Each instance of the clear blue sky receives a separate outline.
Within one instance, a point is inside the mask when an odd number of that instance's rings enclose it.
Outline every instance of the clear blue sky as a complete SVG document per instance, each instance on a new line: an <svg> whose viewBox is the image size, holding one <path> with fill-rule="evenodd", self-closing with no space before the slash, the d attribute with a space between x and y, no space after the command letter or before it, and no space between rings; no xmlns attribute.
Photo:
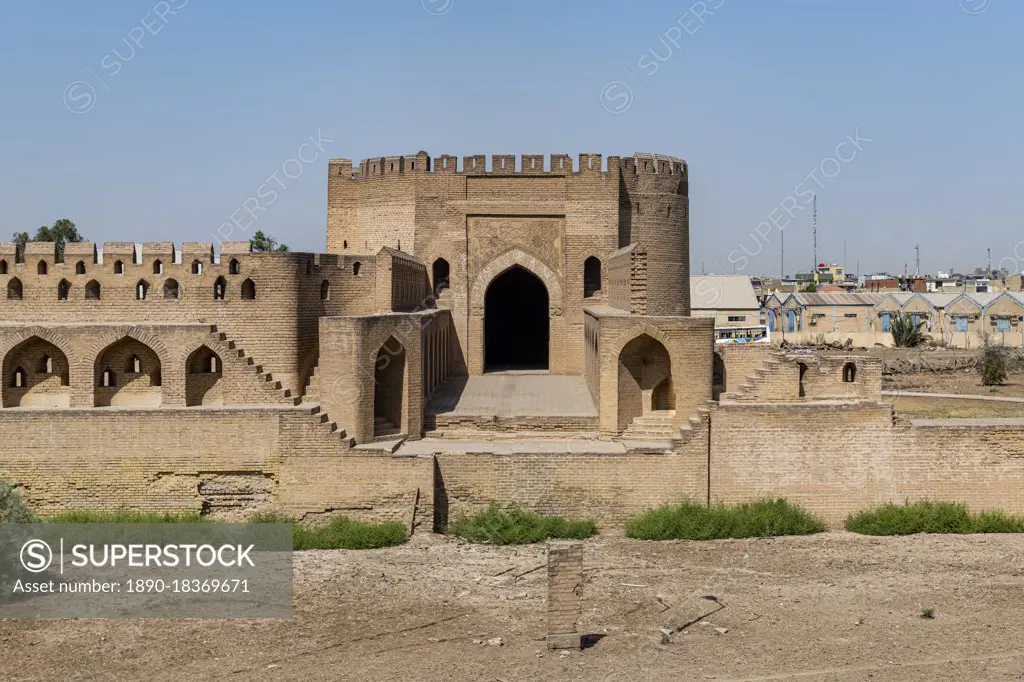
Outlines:
<svg viewBox="0 0 1024 682"><path fill-rule="evenodd" d="M361 158L426 150L432 154L594 152L623 155L646 150L684 157L690 166L692 268L710 271L779 274L779 233L750 237L758 224L785 215L775 209L803 181L818 192L819 260L841 262L845 239L849 269L902 271L920 242L922 270L983 266L988 246L995 266L1024 238L1021 222L1024 4L1013 0L796 1L706 0L715 13L696 18L690 2L418 0L263 2L193 0L90 2L7 1L0 8L3 103L0 107L3 237L67 216L93 241L214 241L217 228L317 131L332 142L302 150L310 165L291 164L277 199L254 225L301 251L324 249L327 156ZM786 270L806 269L811 261L810 210L802 210L786 226ZM849 162L823 162L855 131L870 140ZM804 179L817 167L823 188Z"/></svg>

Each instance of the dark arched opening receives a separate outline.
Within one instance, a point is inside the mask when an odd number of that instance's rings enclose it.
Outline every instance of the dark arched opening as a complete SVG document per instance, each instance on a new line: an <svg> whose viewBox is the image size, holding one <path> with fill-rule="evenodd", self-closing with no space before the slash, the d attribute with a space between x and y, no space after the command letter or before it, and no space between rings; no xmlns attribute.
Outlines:
<svg viewBox="0 0 1024 682"><path fill-rule="evenodd" d="M601 262L598 258L591 256L584 261L584 298L590 298L601 294Z"/></svg>
<svg viewBox="0 0 1024 682"><path fill-rule="evenodd" d="M727 382L726 368L723 358L719 352L713 352L713 359L712 396L714 400L718 400L721 393L726 392Z"/></svg>
<svg viewBox="0 0 1024 682"><path fill-rule="evenodd" d="M484 357L485 371L499 371L509 369L527 369L546 370L549 366L549 315L548 292L543 282L533 274L516 265L495 278L488 287L485 296L484 323Z"/></svg>
<svg viewBox="0 0 1024 682"><path fill-rule="evenodd" d="M224 300L225 297L227 281L222 275L215 280L214 287L214 300Z"/></svg>
<svg viewBox="0 0 1024 682"><path fill-rule="evenodd" d="M374 437L393 435L401 432L403 424L406 353L403 345L392 336L379 349L375 362L374 383Z"/></svg>
<svg viewBox="0 0 1024 682"><path fill-rule="evenodd" d="M437 258L432 265L432 274L433 288L435 296L440 296L442 291L449 288L450 284L450 267L448 262L443 258Z"/></svg>
<svg viewBox="0 0 1024 682"><path fill-rule="evenodd" d="M803 363L798 363L799 371L799 389L798 394L800 398L805 397L806 394L805 389L805 376L808 369L807 365Z"/></svg>
<svg viewBox="0 0 1024 682"><path fill-rule="evenodd" d="M844 365L843 370L843 382L848 383L853 383L856 378L856 366L853 362L849 362Z"/></svg>

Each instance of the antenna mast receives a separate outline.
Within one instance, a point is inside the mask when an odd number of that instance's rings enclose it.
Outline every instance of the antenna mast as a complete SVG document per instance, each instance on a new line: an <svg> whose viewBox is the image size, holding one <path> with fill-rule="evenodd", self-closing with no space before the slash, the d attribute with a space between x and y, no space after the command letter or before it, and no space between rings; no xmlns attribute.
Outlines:
<svg viewBox="0 0 1024 682"><path fill-rule="evenodd" d="M813 261L812 273L818 273L817 272L818 263L817 250L817 219L816 194L813 194L812 223L813 255L814 263ZM816 282L817 278L812 274L812 280Z"/></svg>

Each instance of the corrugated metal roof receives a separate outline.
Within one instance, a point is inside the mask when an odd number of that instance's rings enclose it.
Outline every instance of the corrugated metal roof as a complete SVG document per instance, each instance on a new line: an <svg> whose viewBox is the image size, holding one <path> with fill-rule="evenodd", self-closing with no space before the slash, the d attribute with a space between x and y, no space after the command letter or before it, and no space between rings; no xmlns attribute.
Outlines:
<svg viewBox="0 0 1024 682"><path fill-rule="evenodd" d="M699 275L690 277L690 288L691 308L695 310L756 310L760 307L749 277L745 276L719 275Z"/></svg>
<svg viewBox="0 0 1024 682"><path fill-rule="evenodd" d="M916 296L923 298L928 304L934 308L944 309L956 299L964 295L984 307L988 305L1004 292L973 293L916 293L912 292L872 293L859 292L851 293L812 293L802 292L791 295L801 306L841 306L876 305L888 296L896 300L901 307ZM1024 305L1024 292L1005 292L1020 302Z"/></svg>
<svg viewBox="0 0 1024 682"><path fill-rule="evenodd" d="M800 305L821 306L852 306L875 305L884 298L886 294L870 293L833 293L829 292L823 293L813 293L803 292L792 295Z"/></svg>

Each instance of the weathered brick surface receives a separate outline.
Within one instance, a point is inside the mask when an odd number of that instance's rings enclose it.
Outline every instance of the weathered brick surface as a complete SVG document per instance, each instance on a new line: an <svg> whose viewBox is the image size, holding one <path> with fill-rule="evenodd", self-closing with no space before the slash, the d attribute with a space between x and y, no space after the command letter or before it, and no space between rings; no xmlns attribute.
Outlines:
<svg viewBox="0 0 1024 682"><path fill-rule="evenodd" d="M328 433L308 408L269 406L263 407L203 408L28 410L0 410L0 433L4 433L4 455L0 460L0 479L20 486L27 503L43 514L69 509L112 509L122 507L156 511L205 510L215 515L234 518L261 511L285 511L302 515L342 509L361 517L411 520L414 508L421 510L417 522L430 518L432 502L432 463L429 459L353 456L342 441Z"/></svg>
<svg viewBox="0 0 1024 682"><path fill-rule="evenodd" d="M701 429L696 429L690 441L679 444L675 450L659 453L595 454L560 452L541 454L509 454L445 453L436 455L438 475L436 498L441 521L471 513L492 503L518 503L541 512L575 518L590 518L605 528L619 526L632 516L657 506L686 499L705 500L707 496L707 424Z"/></svg>
<svg viewBox="0 0 1024 682"><path fill-rule="evenodd" d="M711 500L737 502L764 496L782 496L821 515L837 526L850 513L877 504L926 498L965 501L975 509L999 508L1020 514L1024 507L1019 491L1024 482L1024 420L972 424L972 420L948 420L928 425L894 424L890 405L866 402L841 404L723 405L713 413L711 433Z"/></svg>
<svg viewBox="0 0 1024 682"><path fill-rule="evenodd" d="M577 624L582 614L582 592L584 584L583 561L583 542L553 541L548 543L548 562L547 566L548 588L547 604L548 628L547 645L551 649L572 648L580 648L580 636L577 632Z"/></svg>
<svg viewBox="0 0 1024 682"><path fill-rule="evenodd" d="M450 265L450 286L444 302L450 309L466 369L474 375L483 371L482 302L487 285L506 268L519 265L541 278L548 290L550 306L550 370L557 373L583 373L584 356L583 307L607 299L608 260L619 248L639 243L636 255L627 257L630 274L626 295L637 312L659 315L685 315L689 313L688 177L685 162L668 157L638 154L632 157L608 157L606 167L600 154L582 154L577 172L567 156L553 154L547 171L536 155L524 155L517 168L515 156L495 155L488 170L485 156L465 157L460 170L457 158L444 155L432 161L425 153L363 160L354 174L351 160L333 159L328 170L328 252L343 254L375 254L382 247L398 248L421 259L429 267L441 257ZM583 263L592 256L603 261L601 295L584 300Z"/></svg>

